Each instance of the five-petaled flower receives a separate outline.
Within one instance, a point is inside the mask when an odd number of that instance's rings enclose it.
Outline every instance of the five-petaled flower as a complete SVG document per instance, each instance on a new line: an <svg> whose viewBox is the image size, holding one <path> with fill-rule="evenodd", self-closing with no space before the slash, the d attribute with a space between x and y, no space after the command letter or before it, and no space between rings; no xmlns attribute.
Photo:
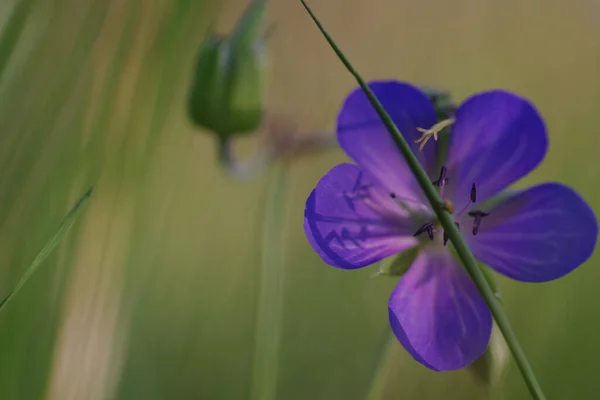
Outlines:
<svg viewBox="0 0 600 400"><path fill-rule="evenodd" d="M356 89L346 99L337 118L338 143L357 164L338 164L320 180L306 201L304 228L310 243L326 263L342 269L360 268L419 245L420 250L408 272L402 276L389 301L389 323L398 340L415 359L431 369L440 371L459 369L471 363L486 350L492 329L492 317L478 290L456 259L430 206L412 173L362 89ZM426 129L438 123L434 108L424 93L409 84L392 81L374 81L369 85L406 139L445 201L471 250L480 261L502 274L519 281L544 282L558 278L572 271L590 257L597 241L598 227L594 213L582 198L570 188L558 183L544 183L510 195L499 202L486 202L534 169L544 158L548 144L545 125L534 106L526 100L507 91L493 90L472 96L457 109L444 163L440 163L439 142L431 141L419 152L415 140L422 136L418 128Z"/></svg>

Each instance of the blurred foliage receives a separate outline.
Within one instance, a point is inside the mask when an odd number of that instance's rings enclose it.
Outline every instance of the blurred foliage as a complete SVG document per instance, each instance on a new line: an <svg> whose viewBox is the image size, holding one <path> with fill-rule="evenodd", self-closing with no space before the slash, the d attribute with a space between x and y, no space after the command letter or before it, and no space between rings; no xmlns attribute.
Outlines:
<svg viewBox="0 0 600 400"><path fill-rule="evenodd" d="M0 278L0 294L9 292L80 194L92 183L97 186L88 208L67 238L0 317L0 399L245 399L251 392L259 286L259 237L265 181L236 184L217 165L213 140L194 129L186 114L186 101L197 51L211 22L227 33L248 2L240 0L221 2L178 0L10 0L0 3ZM400 2L389 0L313 0L313 8L364 77L371 79L392 77L449 89L457 100L482 89L503 87L533 99L545 117L551 134L551 148L545 163L520 185L555 179L573 186L600 212L600 176L593 173L598 127L600 39L596 33L600 17L596 2L458 0L454 2ZM276 387L278 399L528 399L528 394L516 368L510 368L505 383L488 390L466 370L442 374L431 372L412 360L389 335L386 306L395 278L368 279L378 268L347 272L324 266L305 240L302 225L304 200L320 176L346 157L339 151L307 157L291 166L287 254L282 311L282 333ZM598 256L562 280L539 285L521 284L498 278L507 311L549 399L596 399L595 370L600 320L597 307ZM273 58L268 99L269 108L289 114L306 130L332 128L341 98L355 86L298 3L269 2L269 21L275 26L269 40ZM254 143L250 139L241 145L250 150Z"/></svg>

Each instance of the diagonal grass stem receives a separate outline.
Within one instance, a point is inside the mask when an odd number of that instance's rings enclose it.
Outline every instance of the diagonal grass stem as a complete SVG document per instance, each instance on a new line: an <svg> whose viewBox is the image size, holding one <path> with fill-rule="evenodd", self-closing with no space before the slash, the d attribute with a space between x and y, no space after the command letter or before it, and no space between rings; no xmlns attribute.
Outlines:
<svg viewBox="0 0 600 400"><path fill-rule="evenodd" d="M41 250L13 289L0 303L0 313L5 309L10 302L23 287L40 266L47 258L50 254L58 245L61 240L68 232L80 214L82 207L92 194L93 187L92 185L78 201L64 218L55 233Z"/></svg>
<svg viewBox="0 0 600 400"><path fill-rule="evenodd" d="M470 275L488 306L511 351L528 388L533 398L537 400L546 400L543 392L512 328L506 315L489 284L485 276L454 223L450 213L443 208L441 199L426 173L413 153L410 147L382 105L363 79L347 59L304 0L300 0L315 23L334 51L348 70L352 74L363 90L385 125L424 192L433 209L438 217L464 266Z"/></svg>

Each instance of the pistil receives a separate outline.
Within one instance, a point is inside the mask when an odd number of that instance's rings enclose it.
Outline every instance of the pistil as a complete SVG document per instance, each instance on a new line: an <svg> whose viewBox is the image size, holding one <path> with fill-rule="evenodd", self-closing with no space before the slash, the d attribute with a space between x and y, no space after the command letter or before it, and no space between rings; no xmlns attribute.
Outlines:
<svg viewBox="0 0 600 400"><path fill-rule="evenodd" d="M456 122L455 118L448 118L437 123L428 129L417 127L417 131L421 132L422 136L418 139L413 142L416 143L420 143L419 147L419 151L422 151L424 147L432 136L436 142L438 139L438 135L443 129L452 125Z"/></svg>

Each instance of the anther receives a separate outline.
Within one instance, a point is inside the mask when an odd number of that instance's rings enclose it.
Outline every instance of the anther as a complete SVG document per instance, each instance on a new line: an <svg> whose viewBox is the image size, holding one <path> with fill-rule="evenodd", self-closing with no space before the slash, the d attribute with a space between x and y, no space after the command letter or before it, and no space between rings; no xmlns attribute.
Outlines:
<svg viewBox="0 0 600 400"><path fill-rule="evenodd" d="M472 234L476 236L478 232L480 227L481 222L483 217L489 216L490 214L486 212L477 210L473 210L468 213L469 216L474 217L474 224L472 230Z"/></svg>
<svg viewBox="0 0 600 400"><path fill-rule="evenodd" d="M434 238L433 226L429 226L427 229L427 233L430 240L433 240Z"/></svg>
<svg viewBox="0 0 600 400"><path fill-rule="evenodd" d="M432 240L433 240L433 225L435 225L431 222L427 222L416 231L413 235L415 237L427 232L428 237Z"/></svg>
<svg viewBox="0 0 600 400"><path fill-rule="evenodd" d="M432 181L433 185L440 187L447 183L448 179L446 178L447 172L447 168L444 166L442 166L438 180L437 180L433 182Z"/></svg>
<svg viewBox="0 0 600 400"><path fill-rule="evenodd" d="M395 193L393 192L391 192L390 195L391 198L394 199L397 197Z"/></svg>
<svg viewBox="0 0 600 400"><path fill-rule="evenodd" d="M449 239L449 237L446 231L444 231L443 238L443 244L445 247ZM455 222L457 229L460 229L460 224L457 222Z"/></svg>
<svg viewBox="0 0 600 400"><path fill-rule="evenodd" d="M477 192L475 183L473 183L472 186L470 193L470 199L472 203L475 203L477 198Z"/></svg>
<svg viewBox="0 0 600 400"><path fill-rule="evenodd" d="M473 183L470 192L469 197L469 201L461 210L458 214L458 215L462 215L465 211L467 211L473 203L476 203L477 197L477 190L476 185L477 184ZM470 214L472 213L469 213L470 216L475 216Z"/></svg>
<svg viewBox="0 0 600 400"><path fill-rule="evenodd" d="M469 212L468 211L468 215L475 218L480 217L480 218L485 217L490 215L490 213L478 210L473 210Z"/></svg>

